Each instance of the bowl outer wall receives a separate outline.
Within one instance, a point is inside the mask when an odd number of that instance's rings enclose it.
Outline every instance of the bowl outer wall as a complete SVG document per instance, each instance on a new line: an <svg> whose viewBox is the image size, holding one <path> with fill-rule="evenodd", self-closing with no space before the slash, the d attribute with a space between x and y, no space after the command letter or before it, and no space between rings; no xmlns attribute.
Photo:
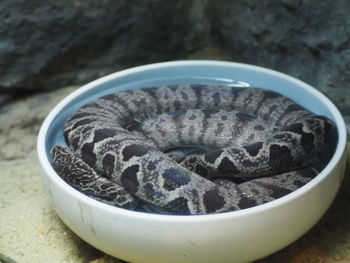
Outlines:
<svg viewBox="0 0 350 263"><path fill-rule="evenodd" d="M276 251L294 241L314 225L330 205L340 185L345 164L345 153L346 137L344 121L338 111L328 99L307 84L281 73L263 68L237 63L209 61L180 61L148 65L115 73L93 82L81 88L67 97L53 109L43 124L38 139L38 151L43 181L55 211L68 226L83 239L97 248L111 255L133 262L246 262L263 257ZM104 89L138 79L171 76L201 76L245 81L252 85L277 91L295 100L314 112L328 116L337 123L339 137L338 146L333 158L326 168L310 183L289 195L267 204L244 210L216 215L194 216L176 216L154 215L134 212L108 206L94 200L80 193L69 186L53 171L48 159L46 133L55 117L70 103L84 94L91 94L98 89Z"/></svg>

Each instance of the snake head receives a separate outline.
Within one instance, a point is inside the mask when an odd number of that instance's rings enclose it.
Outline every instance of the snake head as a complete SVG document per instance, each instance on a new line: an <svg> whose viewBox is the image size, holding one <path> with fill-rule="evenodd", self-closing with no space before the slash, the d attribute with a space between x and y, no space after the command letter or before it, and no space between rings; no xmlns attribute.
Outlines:
<svg viewBox="0 0 350 263"><path fill-rule="evenodd" d="M53 160L53 166L56 171L65 181L75 183L86 183L91 181L95 179L96 177L91 167L82 160L74 155L69 149L61 145L57 145L51 149L50 154Z"/></svg>

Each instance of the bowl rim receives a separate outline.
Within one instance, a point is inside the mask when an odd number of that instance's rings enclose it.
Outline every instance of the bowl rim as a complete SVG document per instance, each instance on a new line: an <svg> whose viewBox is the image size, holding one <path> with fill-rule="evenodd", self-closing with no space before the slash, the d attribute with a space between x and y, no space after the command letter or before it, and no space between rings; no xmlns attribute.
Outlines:
<svg viewBox="0 0 350 263"><path fill-rule="evenodd" d="M177 61L171 61L154 63L125 69L102 77L86 84L71 93L60 101L49 113L42 124L37 139L37 151L39 164L48 177L59 187L77 199L92 207L110 213L148 220L167 221L167 222L202 221L223 220L229 218L235 218L244 217L266 211L281 206L298 197L305 194L326 178L329 173L333 170L341 159L345 150L347 138L345 122L339 111L333 103L324 95L319 91L304 82L286 74L270 69L254 65L242 63L213 60L179 60ZM216 214L194 215L175 215L157 214L134 211L108 205L94 199L80 192L72 187L59 176L52 167L47 154L45 146L47 131L57 115L76 97L91 89L104 83L123 76L162 67L167 67L184 66L227 66L257 71L280 78L282 78L299 86L306 90L327 106L334 117L334 121L337 127L338 133L338 140L335 152L332 158L325 168L313 179L310 182L296 190L282 197L264 204L240 210Z"/></svg>

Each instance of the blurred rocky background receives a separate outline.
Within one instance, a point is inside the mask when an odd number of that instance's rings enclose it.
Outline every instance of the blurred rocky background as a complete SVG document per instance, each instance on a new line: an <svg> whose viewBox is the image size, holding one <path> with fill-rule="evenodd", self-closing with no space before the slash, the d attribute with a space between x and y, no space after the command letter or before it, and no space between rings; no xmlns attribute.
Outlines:
<svg viewBox="0 0 350 263"><path fill-rule="evenodd" d="M0 251L22 262L119 262L94 249L74 235L59 219L48 204L39 176L35 147L37 133L44 118L58 101L84 83L121 69L153 62L184 59L215 59L249 63L274 69L294 76L314 86L330 98L342 112L350 129L350 0L331 1L297 0L256 1L252 0L90 0L1 0L0 5L0 224ZM334 205L318 225L298 242L260 262L350 262L350 225L349 221L350 181L346 177L343 186Z"/></svg>
<svg viewBox="0 0 350 263"><path fill-rule="evenodd" d="M35 93L39 91L56 89L65 85L82 84L120 69L147 63L188 58L201 58L222 59L259 65L281 71L296 77L314 86L331 98L350 122L350 90L348 86L350 79L350 1L346 0L331 1L301 0L260 1L248 0L136 0L132 1L122 0L49 0L45 1L29 0L3 0L0 5L0 92L3 98L7 94Z"/></svg>

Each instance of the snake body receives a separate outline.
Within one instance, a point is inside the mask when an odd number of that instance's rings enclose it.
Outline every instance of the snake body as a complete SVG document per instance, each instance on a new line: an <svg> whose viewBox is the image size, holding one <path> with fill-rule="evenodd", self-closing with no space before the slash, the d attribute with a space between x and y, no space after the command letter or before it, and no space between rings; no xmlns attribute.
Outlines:
<svg viewBox="0 0 350 263"><path fill-rule="evenodd" d="M102 97L87 104L81 108L68 119L64 128L64 137L70 149L56 145L51 151L54 167L64 180L77 189L106 203L130 209L139 209L143 207L176 214L201 214L227 212L246 208L271 201L297 189L311 180L327 163L331 157L336 140L336 128L332 121L325 117L316 115L286 97L271 91L258 88L241 88L229 86L182 84L122 91Z"/></svg>

